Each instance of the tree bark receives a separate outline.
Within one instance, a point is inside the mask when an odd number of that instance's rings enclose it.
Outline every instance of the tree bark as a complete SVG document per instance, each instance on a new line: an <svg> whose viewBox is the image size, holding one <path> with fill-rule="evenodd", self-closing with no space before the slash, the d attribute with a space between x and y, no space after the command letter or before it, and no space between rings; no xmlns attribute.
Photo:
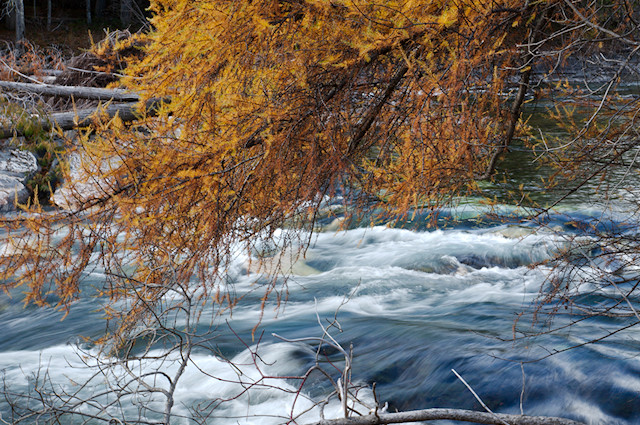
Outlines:
<svg viewBox="0 0 640 425"><path fill-rule="evenodd" d="M95 16L101 17L103 15L105 8L105 0L96 0L95 5Z"/></svg>
<svg viewBox="0 0 640 425"><path fill-rule="evenodd" d="M131 23L132 0L120 0L120 19L123 25L128 27Z"/></svg>
<svg viewBox="0 0 640 425"><path fill-rule="evenodd" d="M51 0L47 0L47 20L46 25L47 31L51 31L52 15L52 2Z"/></svg>
<svg viewBox="0 0 640 425"><path fill-rule="evenodd" d="M15 23L16 45L19 52L22 48L21 43L23 42L25 35L25 25L24 4L23 0L13 0L15 9Z"/></svg>
<svg viewBox="0 0 640 425"><path fill-rule="evenodd" d="M91 108L68 112L56 113L48 117L36 118L36 124L46 132L54 128L62 130L69 130L80 127L91 125L93 117L97 117L112 118L118 115L120 119L126 122L134 121L142 115L138 102L129 102L131 103L112 104L102 109L100 114L96 115L97 108ZM24 132L13 123L8 126L0 127L0 139L5 139L17 136L24 136ZM145 106L146 115L154 115L158 107L167 100L164 99L150 99Z"/></svg>
<svg viewBox="0 0 640 425"><path fill-rule="evenodd" d="M415 411L392 413L381 413L358 417L345 418L332 420L324 420L308 425L379 425L397 423L428 421L439 420L452 420L469 422L492 425L503 425L506 423L510 425L585 425L582 423L568 419L552 417L503 414L454 409L441 409L435 408Z"/></svg>
<svg viewBox="0 0 640 425"><path fill-rule="evenodd" d="M12 91L22 91L50 96L59 96L98 100L107 100L130 102L134 102L139 100L139 96L135 93L128 92L121 89L109 89L75 86L64 86L44 84L21 83L15 82L0 81L0 88Z"/></svg>
<svg viewBox="0 0 640 425"><path fill-rule="evenodd" d="M90 25L92 24L91 5L91 0L85 0L86 4L86 16L87 24Z"/></svg>
<svg viewBox="0 0 640 425"><path fill-rule="evenodd" d="M90 119L96 112L95 108L85 109L72 112L57 113L53 114L48 118L38 118L36 125L40 127L46 132L54 128L59 128L62 130L70 130L77 127L85 126L90 124ZM105 116L111 118L118 114L123 121L131 121L135 119L136 103L125 104L111 105L105 108ZM0 139L6 139L15 136L23 136L24 132L13 124L9 126L0 128Z"/></svg>
<svg viewBox="0 0 640 425"><path fill-rule="evenodd" d="M12 0L10 0L6 17L5 18L6 29L10 31L15 31L15 7L14 9Z"/></svg>

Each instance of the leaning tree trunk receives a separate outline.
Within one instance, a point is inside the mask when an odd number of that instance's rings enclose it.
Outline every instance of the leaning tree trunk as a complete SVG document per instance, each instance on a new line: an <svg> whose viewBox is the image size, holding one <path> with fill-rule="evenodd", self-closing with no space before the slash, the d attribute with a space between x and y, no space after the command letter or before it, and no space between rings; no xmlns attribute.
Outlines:
<svg viewBox="0 0 640 425"><path fill-rule="evenodd" d="M542 30L547 22L547 14L549 10L548 6L544 6L542 13L538 15L537 23L529 36L527 51L523 58L523 66L524 70L521 74L518 91L511 107L510 117L502 145L497 147L490 158L489 163L485 172L479 179L485 180L490 178L495 170L498 158L501 154L507 151L515 136L516 128L519 124L526 95L530 88L530 80L532 73L533 62L536 58L537 50L540 46L537 42L539 38L542 34Z"/></svg>
<svg viewBox="0 0 640 425"><path fill-rule="evenodd" d="M120 0L120 19L122 23L124 26L128 26L131 24L132 8L132 0Z"/></svg>

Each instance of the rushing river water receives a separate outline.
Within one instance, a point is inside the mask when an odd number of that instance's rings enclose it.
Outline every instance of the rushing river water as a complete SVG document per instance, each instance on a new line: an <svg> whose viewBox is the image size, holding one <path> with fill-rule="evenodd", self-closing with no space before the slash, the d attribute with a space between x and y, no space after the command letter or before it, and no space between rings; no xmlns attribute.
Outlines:
<svg viewBox="0 0 640 425"><path fill-rule="evenodd" d="M615 329L624 322L614 318L593 318L557 332L511 341L514 336L546 330L542 323L532 327L529 315L515 321L538 297L550 270L533 264L552 258L567 240L594 217L602 217L602 205L593 206L578 197L563 205L564 213L547 215L543 229L525 220L511 207L502 207L512 218L499 221L489 214L489 208L473 202L442 212L441 217L456 217L433 230L420 225L420 215L407 228L365 225L344 231L326 230L318 233L304 258L294 264L288 284L288 301L279 305L272 299L261 312L258 307L262 293L256 289L256 276L248 272L250 260L240 255L229 270L229 283L235 293L245 297L230 313L218 318L211 345L219 354L196 349L175 391L174 414L189 416L189 407L205 406L213 400L231 399L210 412L208 423L283 423L291 412L299 414L333 391L328 379L313 373L302 390L303 396L295 396L299 381L283 377L303 375L315 362L318 343L314 339L288 343L272 335L295 339L323 336L320 324L337 317L342 331L332 330L333 337L344 347L353 346L352 380L366 387L359 394L364 403L374 403L371 385L375 383L377 399L391 411L443 407L483 410L480 405L451 369L455 369L495 412L569 417L591 424L640 424L640 335L634 326L599 343L562 351ZM64 321L60 312L24 305L19 293L0 295L0 370L4 373L5 392L15 394L33 393L36 383L46 378L54 391L86 397L102 392L111 382L101 374L86 387L81 387L96 371L89 367L93 348L78 343L80 336L99 337L105 330L99 299L87 297L76 303ZM328 350L319 354L322 366L335 380L344 364L340 352ZM149 403L143 396L124 398L117 408L136 417L139 404ZM98 268L87 276L85 292L101 285L105 277ZM340 407L335 398L323 409L327 418L340 416ZM160 367L174 374L178 365L149 362L140 372ZM319 420L318 407L297 418L299 424ZM242 389L261 378L254 365L271 378L246 392ZM250 334L258 321L259 359L250 354L257 347ZM515 186L534 181L536 170L511 182ZM7 403L0 401L3 419L10 422L12 417ZM576 318L560 314L552 325L561 326ZM592 305L602 302L597 293L589 294ZM523 157L512 156L514 163L522 163ZM202 318L214 314L205 307ZM627 224L623 231L633 231L635 226ZM144 410L142 416L160 417ZM175 423L192 423L177 417ZM606 211L614 221L617 213ZM80 354L78 346L89 351Z"/></svg>
<svg viewBox="0 0 640 425"><path fill-rule="evenodd" d="M302 375L314 362L315 341L288 343L271 336L273 332L290 339L322 336L317 318L332 319L337 311L342 330L332 334L345 348L353 344L353 380L368 385L376 383L378 400L389 403L389 411L438 407L481 409L472 395L450 370L460 373L490 408L499 412L520 413L520 403L526 414L564 416L595 424L631 424L640 422L640 362L637 330L633 328L611 337L607 342L573 349L535 362L526 362L602 334L602 328L616 323L614 319L593 320L560 332L510 343L515 317L537 297L548 270L529 266L551 256L563 242L563 236L572 231L565 216L551 217L546 230L533 232L531 227L482 219L481 208L460 208L450 214L467 218L440 230L409 230L382 226L320 232L305 259L293 267L288 300L280 309L268 303L257 334L264 333L259 349L263 373L275 376ZM79 335L100 336L104 325L95 300L78 301L65 321L54 311L23 305L19 297L1 296L0 368L11 392L27 391L45 368L53 384L69 391L94 373L82 363L73 344ZM250 332L261 316L256 306L262 293L253 292L255 277L246 273L246 259L239 258L230 275L236 293L248 295L215 334L216 349L238 364L252 363L250 353L239 340L251 341ZM187 415L187 407L219 397L233 397L240 392L240 386L219 379L238 380L236 371L213 354L195 351L194 364L189 365L176 390L175 412ZM284 421L272 415L287 415L294 402L299 410L312 403L308 400L298 400L288 391L261 388L221 405L213 414L216 423L279 423ZM305 395L320 401L330 390L330 386L317 376L305 388ZM291 380L272 378L269 384L291 391L298 384ZM317 408L298 420L299 424L319 419ZM327 417L340 415L337 402L324 409ZM87 283L99 285L103 276L96 270ZM242 375L249 380L258 378L248 365ZM586 220L590 216L583 211L575 211L571 217ZM335 352L327 355L340 366L341 355ZM371 391L362 391L364 401L372 401ZM531 330L526 321L518 326ZM9 415L6 404L2 414Z"/></svg>

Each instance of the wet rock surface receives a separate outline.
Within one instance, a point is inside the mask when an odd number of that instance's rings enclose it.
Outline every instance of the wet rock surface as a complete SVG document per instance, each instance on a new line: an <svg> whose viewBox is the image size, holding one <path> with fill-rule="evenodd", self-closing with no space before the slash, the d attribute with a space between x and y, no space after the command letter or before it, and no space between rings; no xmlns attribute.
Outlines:
<svg viewBox="0 0 640 425"><path fill-rule="evenodd" d="M25 203L29 196L29 191L25 185L29 178L38 171L39 167L35 156L29 152L16 149L5 149L0 151L0 212L8 212L16 209L16 203Z"/></svg>
<svg viewBox="0 0 640 425"><path fill-rule="evenodd" d="M110 170L118 167L120 159L101 159L91 158L78 152L71 152L67 159L69 171L62 185L56 189L51 199L53 204L65 210L73 210L82 207L93 200L97 200L105 197L114 192L114 182L106 176Z"/></svg>

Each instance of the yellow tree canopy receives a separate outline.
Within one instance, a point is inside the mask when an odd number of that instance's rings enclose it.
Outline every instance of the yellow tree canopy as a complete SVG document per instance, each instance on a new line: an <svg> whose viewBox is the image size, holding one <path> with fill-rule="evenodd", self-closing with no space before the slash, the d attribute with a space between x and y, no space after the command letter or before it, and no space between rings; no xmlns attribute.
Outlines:
<svg viewBox="0 0 640 425"><path fill-rule="evenodd" d="M579 185L622 165L625 175L635 171L637 142L638 95L615 99L613 94L624 69L637 65L639 15L633 2L565 0L409 0L405 1L325 0L151 0L152 30L131 44L145 46L142 54L130 64L121 83L141 95L139 119L131 123L97 118L91 127L80 132L68 164L67 187L56 195L67 210L52 210L29 204L20 217L4 219L0 235L0 279L6 291L23 290L26 302L68 309L81 294L83 278L96 267L104 269L108 278L97 294L108 301L106 317L112 324L100 347L117 359L107 367L128 367L126 383L110 388L119 404L133 383L166 397L164 424L171 420L175 386L191 360L191 352L212 342L220 313L238 302L227 273L237 255L251 252L256 268L273 279L255 278L262 301L287 294L276 274L286 270L284 256L302 255L328 200L342 200L347 214L374 213L393 217L421 209L435 209L459 196L479 190L476 181L492 176L497 160L517 135L522 107L534 71L556 77L566 59L577 51L579 58L617 48L617 57L599 56L603 63L615 62L617 68L604 84L589 87L551 115L571 137L554 146L550 138L539 140L547 157L565 171L557 177L578 179ZM620 292L629 309L619 314L622 299L612 307L572 305L567 294L575 289L569 280L584 274L584 258L590 262L590 278L600 285L607 279L615 289L624 268L610 267L616 254L626 263L637 257L637 234L607 230L602 231L614 249L601 249L599 271L585 252L596 251L593 236L577 238L580 261L573 261L571 249L560 251L540 304L557 301L585 313L639 317L630 300L638 277L633 273L628 297ZM152 373L134 372L127 364L134 359L162 359L179 358L173 377L164 372L164 360ZM338 392L346 396L351 366L345 351L345 385ZM146 381L170 381L169 388L144 386ZM77 392L70 392L71 405L78 406ZM96 376L106 376L100 362ZM275 253L270 262L257 259ZM347 396L341 398L347 417ZM117 52L128 46L108 46ZM635 223L637 207L629 215Z"/></svg>
<svg viewBox="0 0 640 425"><path fill-rule="evenodd" d="M78 150L90 179L100 188L91 197L78 193L77 210L29 216L7 234L23 255L3 257L0 270L8 288L25 285L29 302L44 303L49 293L55 292L60 306L68 306L79 294L79 282L88 263L101 262L112 276L105 294L117 300L127 296L136 300L121 322L126 329L159 300L170 285L187 285L193 278L201 282L206 298L233 303L221 285L226 267L238 244L251 248L258 238L270 238L279 226L310 231L323 201L340 193L353 211L377 210L400 215L414 208L436 207L457 194L473 191L475 178L485 173L512 133L520 111L512 108L507 84L529 76L528 53L521 45L534 39L549 3L519 0L491 1L387 1L383 2L327 0L256 1L246 0L155 0L151 2L153 31L140 37L146 46L144 57L129 67L124 83L147 99L167 99L153 116L145 116L131 126L116 121L98 124L94 135L85 134Z"/></svg>

